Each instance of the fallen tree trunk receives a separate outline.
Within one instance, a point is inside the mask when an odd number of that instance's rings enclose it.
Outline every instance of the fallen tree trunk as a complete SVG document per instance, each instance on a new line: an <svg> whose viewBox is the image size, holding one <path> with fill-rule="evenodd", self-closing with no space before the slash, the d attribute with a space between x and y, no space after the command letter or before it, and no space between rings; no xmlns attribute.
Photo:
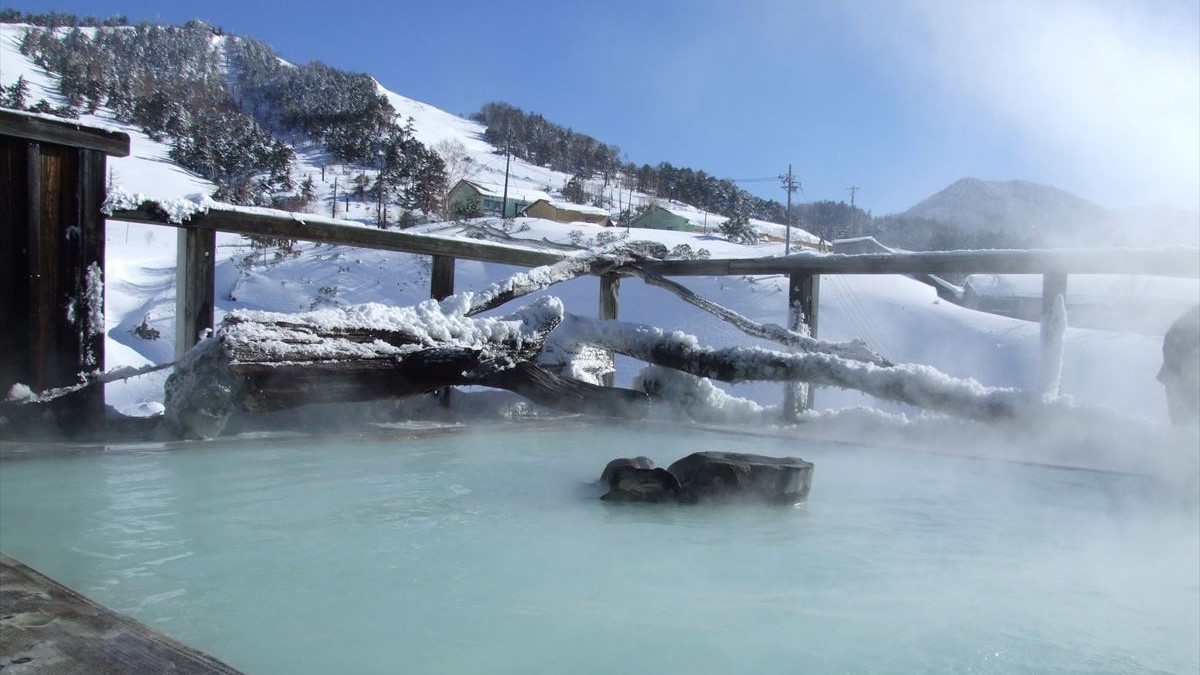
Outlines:
<svg viewBox="0 0 1200 675"><path fill-rule="evenodd" d="M787 329L776 324L759 324L733 310L697 294L681 284L642 269L634 264L620 268L622 272L641 278L645 283L665 289L686 302L711 314L732 325L748 335L772 341L799 351L811 353L824 353L881 366L892 366L889 361L868 347L865 342L858 340L847 343L839 343L816 339Z"/></svg>
<svg viewBox="0 0 1200 675"><path fill-rule="evenodd" d="M953 378L931 367L911 364L883 367L826 354L787 353L757 348L740 347L717 349L701 345L695 337L676 332L669 334L657 327L614 321L603 321L567 314L563 323L550 339L565 343L557 346L568 351L577 345L597 346L656 365L698 376L728 382L759 381L801 381L856 390L881 398L978 421L994 421L1013 417L1036 402L1020 390L986 387L974 380Z"/></svg>
<svg viewBox="0 0 1200 675"><path fill-rule="evenodd" d="M440 313L432 301L413 308L390 308L372 305L291 315L260 312L234 312L223 322L216 335L187 353L166 383L167 417L185 437L210 438L220 434L235 408L253 412L280 410L313 403L350 402L404 397L433 391L444 386L478 385L510 390L545 406L572 412L639 417L649 412L649 397L641 391L605 388L558 376L530 362L563 315L560 301L549 297L503 319L473 319Z"/></svg>

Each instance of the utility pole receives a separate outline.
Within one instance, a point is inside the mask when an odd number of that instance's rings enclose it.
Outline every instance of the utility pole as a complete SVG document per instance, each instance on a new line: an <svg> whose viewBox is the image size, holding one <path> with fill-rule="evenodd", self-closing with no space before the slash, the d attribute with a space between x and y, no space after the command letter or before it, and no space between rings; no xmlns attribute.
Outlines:
<svg viewBox="0 0 1200 675"><path fill-rule="evenodd" d="M801 188L800 182L794 178L791 164L789 164L787 175L781 175L778 177L787 194L787 205L785 215L785 255L789 255L791 251L790 241L791 237L792 205L792 193Z"/></svg>
<svg viewBox="0 0 1200 675"><path fill-rule="evenodd" d="M851 194L851 236L859 236L857 224L857 214L855 210L855 202L856 192L862 189L860 186L851 186L846 188Z"/></svg>
<svg viewBox="0 0 1200 675"><path fill-rule="evenodd" d="M377 224L382 229L386 229L386 213L384 203L384 176L386 169L386 151L381 151L380 156L380 171L377 180L377 190L378 194L377 209Z"/></svg>
<svg viewBox="0 0 1200 675"><path fill-rule="evenodd" d="M507 203L510 161L511 155L511 141L510 138L506 140L506 156L505 175L503 191L503 195L501 209L501 219L507 217Z"/></svg>
<svg viewBox="0 0 1200 675"><path fill-rule="evenodd" d="M331 201L331 217L336 218L336 210L338 191L338 178L336 175L333 188L333 193Z"/></svg>

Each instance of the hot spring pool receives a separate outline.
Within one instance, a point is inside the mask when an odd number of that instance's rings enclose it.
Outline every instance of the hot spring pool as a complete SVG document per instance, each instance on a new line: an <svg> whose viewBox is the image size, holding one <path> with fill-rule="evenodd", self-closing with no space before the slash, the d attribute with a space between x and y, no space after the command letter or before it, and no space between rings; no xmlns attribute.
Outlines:
<svg viewBox="0 0 1200 675"><path fill-rule="evenodd" d="M252 673L1196 673L1200 666L1200 519L1194 490L1182 496L1151 479L861 447L632 427L445 436L403 441L212 443L0 463L0 549L97 600ZM722 449L800 456L817 464L810 501L799 507L610 505L586 485L615 456L646 454L662 466L692 451Z"/></svg>

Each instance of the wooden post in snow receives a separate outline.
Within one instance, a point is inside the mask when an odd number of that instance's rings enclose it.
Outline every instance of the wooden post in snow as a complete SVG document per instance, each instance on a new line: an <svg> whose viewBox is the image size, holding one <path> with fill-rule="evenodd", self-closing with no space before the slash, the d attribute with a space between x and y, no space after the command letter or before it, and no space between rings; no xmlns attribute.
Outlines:
<svg viewBox="0 0 1200 675"><path fill-rule="evenodd" d="M788 330L800 332L802 326L806 326L808 334L812 337L817 337L820 276L815 274L791 273L789 277L789 285ZM813 386L795 382L785 383L783 407L783 417L785 421L794 421L801 410L811 409L813 405Z"/></svg>
<svg viewBox="0 0 1200 675"><path fill-rule="evenodd" d="M1062 357L1061 351L1062 347L1061 337L1058 333L1063 327L1056 326L1055 309L1058 297L1062 297L1065 305L1068 281L1068 275L1060 273L1048 273L1043 275L1042 300L1040 319L1039 389L1043 394L1058 395L1058 378L1061 373Z"/></svg>
<svg viewBox="0 0 1200 675"><path fill-rule="evenodd" d="M599 313L598 318L602 320L616 320L619 316L619 302L620 274L601 274L599 289ZM612 362L614 370L604 375L602 382L603 386L612 387L615 382L615 354L609 351L609 358Z"/></svg>
<svg viewBox="0 0 1200 675"><path fill-rule="evenodd" d="M454 294L455 257L439 255L432 255L432 267L430 297L439 301Z"/></svg>
<svg viewBox="0 0 1200 675"><path fill-rule="evenodd" d="M455 257L440 255L432 255L432 262L430 298L440 301L454 294ZM449 408L452 387L448 386L437 389L437 396L440 405L445 408Z"/></svg>
<svg viewBox="0 0 1200 675"><path fill-rule="evenodd" d="M202 334L212 330L215 298L215 230L196 228L181 228L177 234L177 262L175 359L179 358L198 342Z"/></svg>

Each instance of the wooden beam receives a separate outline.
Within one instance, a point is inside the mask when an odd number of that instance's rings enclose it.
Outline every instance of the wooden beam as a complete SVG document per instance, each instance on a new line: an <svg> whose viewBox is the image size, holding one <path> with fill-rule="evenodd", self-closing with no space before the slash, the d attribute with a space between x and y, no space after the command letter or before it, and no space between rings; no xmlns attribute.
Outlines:
<svg viewBox="0 0 1200 675"><path fill-rule="evenodd" d="M372 228L356 222L268 209L238 209L227 206L216 206L205 213L196 215L182 223L172 222L154 203L148 202L133 210L116 210L110 216L110 220L166 225L191 229L195 228L249 235L283 238L428 255L440 255L461 259L493 262L523 266L538 266L552 264L563 259L562 254L487 242Z"/></svg>
<svg viewBox="0 0 1200 675"><path fill-rule="evenodd" d="M128 156L130 152L130 140L127 134L83 125L69 120L56 120L11 110L0 110L0 134L40 142L99 151L111 156L122 157Z"/></svg>
<svg viewBox="0 0 1200 675"><path fill-rule="evenodd" d="M212 329L215 298L215 230L184 229L179 231L177 242L176 320L175 359L179 358L198 342L202 332Z"/></svg>
<svg viewBox="0 0 1200 675"><path fill-rule="evenodd" d="M639 265L647 271L666 276L710 276L756 274L910 274L986 273L1138 274L1190 278L1200 278L1200 250L1190 247L1119 249L986 250L879 254L796 254L786 257L694 260L646 261Z"/></svg>

